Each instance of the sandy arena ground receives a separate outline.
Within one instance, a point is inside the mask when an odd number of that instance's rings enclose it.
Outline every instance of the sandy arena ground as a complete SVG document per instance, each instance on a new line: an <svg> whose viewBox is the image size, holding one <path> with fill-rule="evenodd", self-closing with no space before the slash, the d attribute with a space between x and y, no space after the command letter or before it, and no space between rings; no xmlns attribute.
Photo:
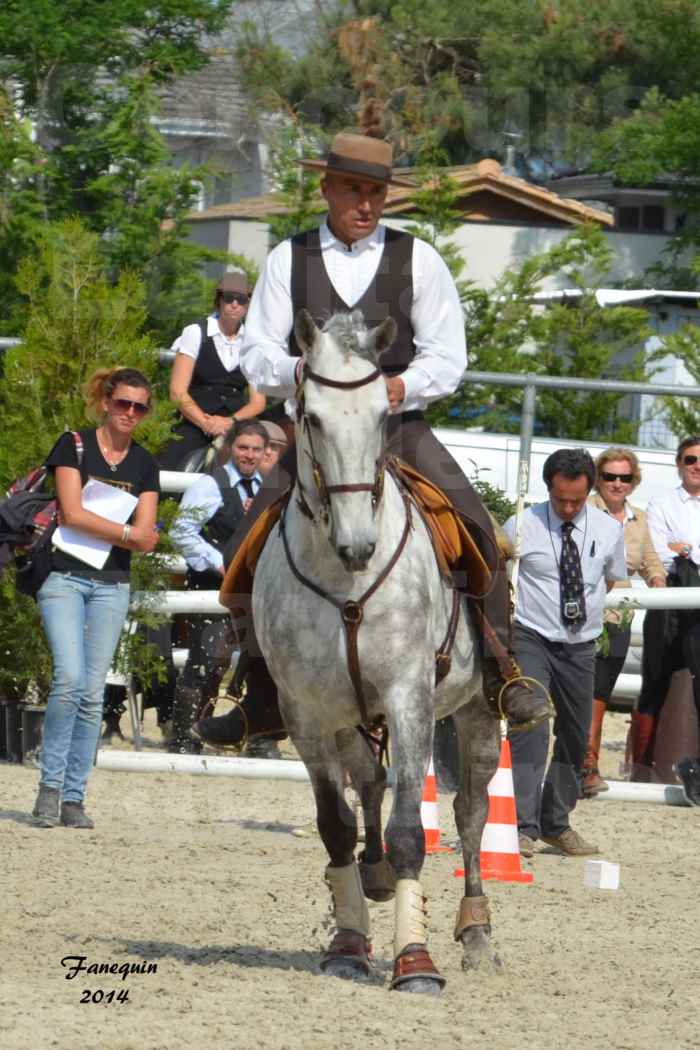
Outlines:
<svg viewBox="0 0 700 1050"><path fill-rule="evenodd" d="M422 882L429 899L432 955L448 982L441 999L390 993L392 905L371 905L377 974L369 983L358 985L319 975L318 953L328 940L328 895L321 878L326 856L315 834L292 834L314 818L308 785L223 778L94 771L88 808L98 823L94 832L32 828L29 818L37 776L33 768L0 763L0 829L4 905L0 959L0 1045L4 1049L149 1050L199 1048L343 1050L478 1047L490 1050L598 1050L689 1050L698 1046L698 979L700 810L653 805L590 802L578 806L573 823L585 836L600 843L603 858L621 865L621 887L617 892L591 891L583 886L583 860L563 858L543 847L527 865L535 873L532 886L488 882L494 920L494 940L506 965L504 974L465 975L451 932L461 891L454 854L427 857ZM82 973L67 981L64 957L85 956L85 963L155 964L158 972L99 976ZM608 718L603 772L617 776L625 728L622 714ZM450 795L440 799L442 837L455 838ZM97 990L128 991L128 1002L81 1002Z"/></svg>

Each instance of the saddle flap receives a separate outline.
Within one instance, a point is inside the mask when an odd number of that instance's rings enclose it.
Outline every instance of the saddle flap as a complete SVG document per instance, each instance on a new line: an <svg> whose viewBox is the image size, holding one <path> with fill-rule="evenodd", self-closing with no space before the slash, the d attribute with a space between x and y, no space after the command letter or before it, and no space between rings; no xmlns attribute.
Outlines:
<svg viewBox="0 0 700 1050"><path fill-rule="evenodd" d="M270 533L279 519L289 493L285 494L264 510L252 525L250 530L238 548L226 571L219 593L219 600L232 612L241 606L241 595L252 595L253 577L256 565Z"/></svg>
<svg viewBox="0 0 700 1050"><path fill-rule="evenodd" d="M405 485L418 507L431 533L440 571L445 575L455 572L466 573L471 593L477 596L488 593L491 583L491 571L466 525L443 490L435 485L414 468L403 461L395 459L393 463L400 481Z"/></svg>

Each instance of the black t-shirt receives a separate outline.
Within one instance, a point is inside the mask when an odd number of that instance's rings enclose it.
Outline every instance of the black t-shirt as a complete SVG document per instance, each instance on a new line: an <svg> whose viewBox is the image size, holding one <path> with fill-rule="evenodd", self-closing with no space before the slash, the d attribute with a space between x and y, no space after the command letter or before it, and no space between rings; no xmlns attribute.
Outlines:
<svg viewBox="0 0 700 1050"><path fill-rule="evenodd" d="M79 430L83 445L83 456L80 468L82 486L91 478L120 488L137 497L143 492L159 492L159 468L156 460L146 449L132 441L127 456L112 470L100 451L95 429ZM71 573L105 582L129 582L131 552L114 545L104 566L100 571L58 549L52 550L52 570ZM46 465L53 469L59 466L79 468L74 436L67 431L57 441L46 460Z"/></svg>

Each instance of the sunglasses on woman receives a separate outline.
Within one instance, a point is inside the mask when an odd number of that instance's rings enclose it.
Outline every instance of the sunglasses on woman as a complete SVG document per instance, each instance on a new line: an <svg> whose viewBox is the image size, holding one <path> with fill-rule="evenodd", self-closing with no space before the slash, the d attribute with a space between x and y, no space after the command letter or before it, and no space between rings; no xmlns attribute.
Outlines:
<svg viewBox="0 0 700 1050"><path fill-rule="evenodd" d="M247 306L249 302L249 296L243 293L233 292L225 292L221 293L222 302L229 304L236 302L241 306Z"/></svg>
<svg viewBox="0 0 700 1050"><path fill-rule="evenodd" d="M687 466L695 465L698 461L698 456L696 455L691 454L683 456L682 463Z"/></svg>
<svg viewBox="0 0 700 1050"><path fill-rule="evenodd" d="M143 418L149 412L149 405L141 402L123 398L112 398L111 402L117 412L125 414L128 414L131 409L136 417Z"/></svg>
<svg viewBox="0 0 700 1050"><path fill-rule="evenodd" d="M604 471L600 473L602 480L606 482L613 482L617 480L629 485L633 480L633 473L615 473Z"/></svg>

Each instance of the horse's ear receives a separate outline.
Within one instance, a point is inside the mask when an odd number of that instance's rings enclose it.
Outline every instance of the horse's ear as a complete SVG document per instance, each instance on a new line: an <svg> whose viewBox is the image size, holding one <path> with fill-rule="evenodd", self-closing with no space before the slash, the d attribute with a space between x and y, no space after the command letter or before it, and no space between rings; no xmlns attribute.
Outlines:
<svg viewBox="0 0 700 1050"><path fill-rule="evenodd" d="M315 343L318 333L318 329L311 315L308 310L302 308L297 314L294 325L295 338L300 348L305 352L310 351Z"/></svg>
<svg viewBox="0 0 700 1050"><path fill-rule="evenodd" d="M372 331L369 342L374 353L379 358L393 343L397 334L397 325L395 321L392 317L387 317L383 322Z"/></svg>

